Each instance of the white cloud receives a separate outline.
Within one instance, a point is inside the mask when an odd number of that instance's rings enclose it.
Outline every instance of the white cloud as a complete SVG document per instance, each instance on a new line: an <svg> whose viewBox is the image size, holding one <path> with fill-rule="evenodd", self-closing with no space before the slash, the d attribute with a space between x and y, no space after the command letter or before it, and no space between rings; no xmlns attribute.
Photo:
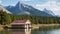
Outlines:
<svg viewBox="0 0 60 34"><path fill-rule="evenodd" d="M60 3L59 3L55 1L49 1L43 4L38 4L34 7L41 10L43 10L45 8L50 10L54 12L56 15L60 15L60 5L59 7L60 4Z"/></svg>
<svg viewBox="0 0 60 34"><path fill-rule="evenodd" d="M60 5L60 3L56 3L59 5Z"/></svg>
<svg viewBox="0 0 60 34"><path fill-rule="evenodd" d="M23 1L33 1L31 0L20 0Z"/></svg>

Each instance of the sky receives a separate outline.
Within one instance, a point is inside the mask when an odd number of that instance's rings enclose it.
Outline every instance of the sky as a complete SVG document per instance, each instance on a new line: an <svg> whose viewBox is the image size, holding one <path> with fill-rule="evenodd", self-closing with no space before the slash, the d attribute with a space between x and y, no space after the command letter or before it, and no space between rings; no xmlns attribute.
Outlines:
<svg viewBox="0 0 60 34"><path fill-rule="evenodd" d="M42 10L45 8L49 10L54 11L52 12L56 15L60 15L60 0L0 0L0 4L4 6L8 6L9 5L15 6L18 2L19 1L25 4L30 5L37 9Z"/></svg>

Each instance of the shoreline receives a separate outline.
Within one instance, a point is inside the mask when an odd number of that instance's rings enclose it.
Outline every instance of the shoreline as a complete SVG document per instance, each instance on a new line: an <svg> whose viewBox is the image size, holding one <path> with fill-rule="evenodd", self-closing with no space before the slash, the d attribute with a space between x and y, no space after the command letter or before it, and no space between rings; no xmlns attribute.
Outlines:
<svg viewBox="0 0 60 34"><path fill-rule="evenodd" d="M60 26L60 24L32 24L32 27L38 27L49 26Z"/></svg>
<svg viewBox="0 0 60 34"><path fill-rule="evenodd" d="M0 25L0 31L4 30L3 29L3 25Z"/></svg>
<svg viewBox="0 0 60 34"><path fill-rule="evenodd" d="M37 27L35 28L46 26L44 27L49 26L60 26L60 24L32 24L32 27L34 28ZM5 25L0 25L0 31L3 30L3 26ZM9 27L11 25L6 25Z"/></svg>

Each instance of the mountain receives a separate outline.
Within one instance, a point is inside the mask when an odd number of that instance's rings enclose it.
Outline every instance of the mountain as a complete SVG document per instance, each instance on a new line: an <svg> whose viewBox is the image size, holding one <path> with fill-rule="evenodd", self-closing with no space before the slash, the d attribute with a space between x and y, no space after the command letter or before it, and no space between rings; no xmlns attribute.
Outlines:
<svg viewBox="0 0 60 34"><path fill-rule="evenodd" d="M43 11L54 16L56 15L50 10L47 10L45 7Z"/></svg>
<svg viewBox="0 0 60 34"><path fill-rule="evenodd" d="M1 5L0 6L0 10L7 11L5 12L11 14L11 12L9 11Z"/></svg>
<svg viewBox="0 0 60 34"><path fill-rule="evenodd" d="M39 10L31 6L24 4L20 2L19 2L14 6L8 6L5 8L13 14L22 15L30 15L43 16L54 16L50 13L47 13L46 10L42 11Z"/></svg>

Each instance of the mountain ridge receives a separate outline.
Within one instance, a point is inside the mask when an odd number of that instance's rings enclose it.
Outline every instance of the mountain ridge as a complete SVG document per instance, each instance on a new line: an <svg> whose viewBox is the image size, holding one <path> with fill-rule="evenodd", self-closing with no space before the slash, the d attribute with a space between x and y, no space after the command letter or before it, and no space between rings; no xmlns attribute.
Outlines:
<svg viewBox="0 0 60 34"><path fill-rule="evenodd" d="M13 14L11 12L6 9L1 5L0 6L0 10L6 11L6 13Z"/></svg>
<svg viewBox="0 0 60 34"><path fill-rule="evenodd" d="M22 15L30 15L43 16L54 16L50 13L48 13L44 11L39 10L31 6L24 4L20 2L19 2L14 6L9 6L5 7L7 10L11 12L11 14ZM48 9L48 11L49 11L49 10Z"/></svg>

